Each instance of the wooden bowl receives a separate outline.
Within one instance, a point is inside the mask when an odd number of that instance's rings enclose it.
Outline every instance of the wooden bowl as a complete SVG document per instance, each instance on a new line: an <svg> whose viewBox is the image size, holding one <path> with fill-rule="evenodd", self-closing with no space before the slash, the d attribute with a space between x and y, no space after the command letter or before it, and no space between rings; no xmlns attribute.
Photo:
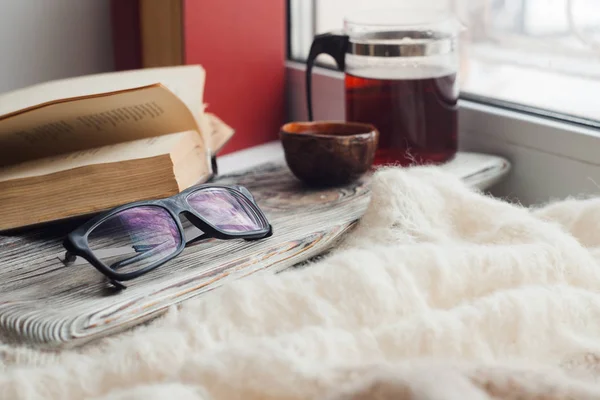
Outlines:
<svg viewBox="0 0 600 400"><path fill-rule="evenodd" d="M330 186L348 183L356 179L369 170L373 162L378 143L379 133L375 127L369 124L336 122L292 122L284 125L280 131L280 136L284 150L287 164L290 169L297 178L309 185L316 186Z"/></svg>

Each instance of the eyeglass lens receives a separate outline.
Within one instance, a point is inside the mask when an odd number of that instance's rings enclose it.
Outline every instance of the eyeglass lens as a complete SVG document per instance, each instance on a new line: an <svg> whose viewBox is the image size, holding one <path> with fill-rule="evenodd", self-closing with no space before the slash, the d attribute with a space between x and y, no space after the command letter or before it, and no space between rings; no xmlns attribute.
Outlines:
<svg viewBox="0 0 600 400"><path fill-rule="evenodd" d="M129 273L141 270L172 255L183 242L176 222L168 211L161 207L155 206L139 206L120 211L107 219L93 229L88 236L88 246L97 258L112 269L120 273Z"/></svg>
<svg viewBox="0 0 600 400"><path fill-rule="evenodd" d="M209 223L219 230L226 233L248 233L261 231L267 228L267 223L259 216L251 202L244 196L224 188L204 188L190 194L187 198L188 204L201 216Z"/></svg>

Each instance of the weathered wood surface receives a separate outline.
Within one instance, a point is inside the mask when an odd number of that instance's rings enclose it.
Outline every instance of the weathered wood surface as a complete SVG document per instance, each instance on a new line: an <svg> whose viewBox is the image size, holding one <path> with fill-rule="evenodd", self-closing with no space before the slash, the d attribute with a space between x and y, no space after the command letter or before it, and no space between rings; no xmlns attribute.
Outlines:
<svg viewBox="0 0 600 400"><path fill-rule="evenodd" d="M149 273L128 283L129 288L118 293L111 289L103 275L87 263L65 266L59 259L64 253L62 242L64 235L78 225L81 221L58 224L52 227L19 234L0 235L0 341L17 342L44 347L69 347L79 345L128 328L146 321L166 311L168 307L218 287L229 281L257 272L277 272L320 254L332 247L363 213L368 203L368 186L365 179L337 189L308 189L295 180L285 166L267 165L244 173L220 178L218 183L237 183L248 187L274 227L274 236L257 242L208 240L189 247L177 258Z"/></svg>

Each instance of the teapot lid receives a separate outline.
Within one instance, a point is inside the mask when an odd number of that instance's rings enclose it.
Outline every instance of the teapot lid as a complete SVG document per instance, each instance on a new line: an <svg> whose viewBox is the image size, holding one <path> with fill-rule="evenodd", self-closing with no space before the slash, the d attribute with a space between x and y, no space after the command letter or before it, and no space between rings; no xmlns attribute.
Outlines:
<svg viewBox="0 0 600 400"><path fill-rule="evenodd" d="M406 8L362 11L346 17L344 23L344 33L350 38L347 53L364 56L387 57L416 57L440 55L454 52L457 44L457 37L461 27L454 15L444 8L419 8L412 7Z"/></svg>
<svg viewBox="0 0 600 400"><path fill-rule="evenodd" d="M453 53L456 49L456 37L448 34L433 32L411 31L384 31L365 33L357 37L350 37L347 53L356 55L380 57L418 57L439 55Z"/></svg>

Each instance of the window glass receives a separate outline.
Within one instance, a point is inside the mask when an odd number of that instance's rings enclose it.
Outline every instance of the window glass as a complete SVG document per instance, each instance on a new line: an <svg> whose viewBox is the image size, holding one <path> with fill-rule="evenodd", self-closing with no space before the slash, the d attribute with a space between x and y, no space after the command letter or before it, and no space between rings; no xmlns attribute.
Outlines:
<svg viewBox="0 0 600 400"><path fill-rule="evenodd" d="M461 37L461 90L463 97L471 97L490 102L501 102L517 108L523 106L581 119L596 124L600 119L600 109L595 101L595 95L600 92L600 0L447 0L442 6L451 9L465 27ZM343 29L344 16L365 9L366 2L358 0L290 0L291 58L300 61L305 60L314 34ZM398 4L398 0L371 0L368 4L369 8L391 8ZM318 62L333 67L332 60L327 56L320 56ZM444 0L429 0L432 6L440 6ZM424 0L412 0L420 6L427 4Z"/></svg>

